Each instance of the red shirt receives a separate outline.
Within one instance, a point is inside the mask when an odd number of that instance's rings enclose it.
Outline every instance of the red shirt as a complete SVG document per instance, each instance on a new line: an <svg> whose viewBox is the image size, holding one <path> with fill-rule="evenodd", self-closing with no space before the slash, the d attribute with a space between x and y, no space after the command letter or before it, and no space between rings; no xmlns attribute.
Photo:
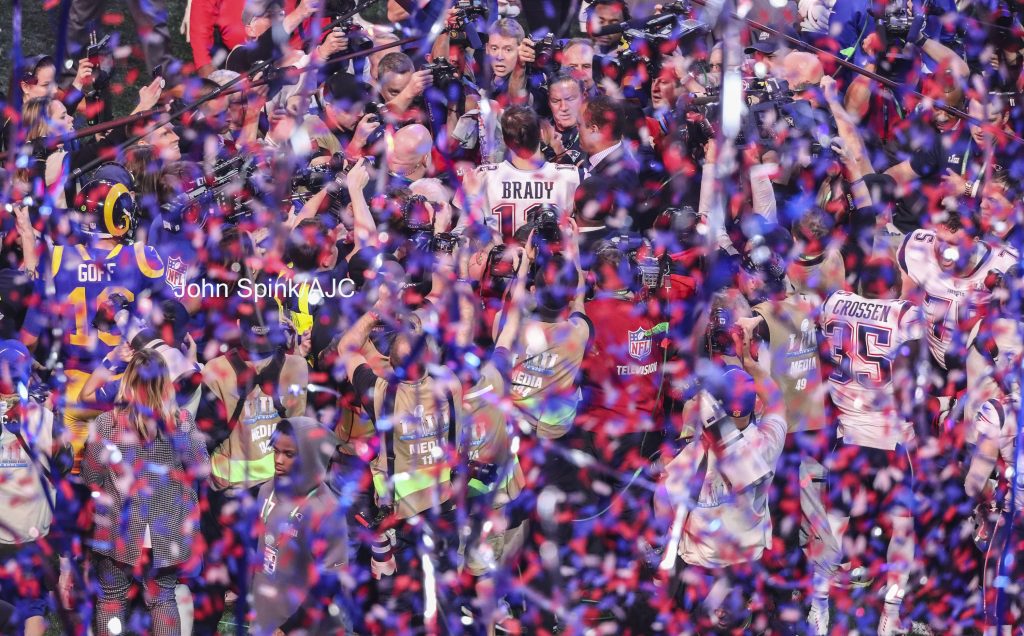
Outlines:
<svg viewBox="0 0 1024 636"><path fill-rule="evenodd" d="M652 415L658 407L658 397L664 363L664 344L668 344L663 335L650 333L660 321L648 313L648 304L617 296L597 298L586 303L586 314L594 326L594 337L583 363L583 399L577 421L586 430L613 437L625 434L654 430Z"/></svg>

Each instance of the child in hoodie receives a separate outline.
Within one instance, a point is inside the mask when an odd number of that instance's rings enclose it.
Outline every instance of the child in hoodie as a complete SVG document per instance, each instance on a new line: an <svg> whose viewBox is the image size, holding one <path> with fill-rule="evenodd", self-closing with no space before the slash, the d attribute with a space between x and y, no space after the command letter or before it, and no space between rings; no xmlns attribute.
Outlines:
<svg viewBox="0 0 1024 636"><path fill-rule="evenodd" d="M260 514L258 550L251 590L254 596L252 606L254 615L249 633L258 636L274 636L301 629L307 634L342 634L350 630L346 604L343 600L342 579L347 562L347 529L344 511L337 496L326 485L327 463L339 443L333 434L310 417L294 417L280 421L271 439L275 466L274 478L261 486L258 501Z"/></svg>

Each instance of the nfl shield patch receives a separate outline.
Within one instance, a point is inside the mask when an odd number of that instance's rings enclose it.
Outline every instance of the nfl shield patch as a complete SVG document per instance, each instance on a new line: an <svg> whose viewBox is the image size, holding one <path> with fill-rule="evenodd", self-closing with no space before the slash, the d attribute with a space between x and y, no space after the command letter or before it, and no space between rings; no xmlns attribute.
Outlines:
<svg viewBox="0 0 1024 636"><path fill-rule="evenodd" d="M646 358L650 355L652 348L652 338L643 327L628 332L629 340L629 355L638 360L642 360Z"/></svg>
<svg viewBox="0 0 1024 636"><path fill-rule="evenodd" d="M180 294L183 293L185 285L185 267L181 258L174 257L169 259L167 263L165 277L167 284Z"/></svg>

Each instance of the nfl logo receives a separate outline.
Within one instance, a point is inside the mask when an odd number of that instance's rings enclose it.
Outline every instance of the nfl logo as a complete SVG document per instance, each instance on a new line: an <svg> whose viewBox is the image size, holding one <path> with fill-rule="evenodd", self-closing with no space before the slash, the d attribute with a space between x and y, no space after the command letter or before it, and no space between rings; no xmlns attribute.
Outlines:
<svg viewBox="0 0 1024 636"><path fill-rule="evenodd" d="M652 347L652 340L650 336L646 334L646 330L641 327L633 331L628 331L629 341L629 355L638 360L642 360L646 358L650 355Z"/></svg>
<svg viewBox="0 0 1024 636"><path fill-rule="evenodd" d="M182 259L176 257L168 259L166 271L166 281L169 286L178 291L183 291L185 284L185 268Z"/></svg>

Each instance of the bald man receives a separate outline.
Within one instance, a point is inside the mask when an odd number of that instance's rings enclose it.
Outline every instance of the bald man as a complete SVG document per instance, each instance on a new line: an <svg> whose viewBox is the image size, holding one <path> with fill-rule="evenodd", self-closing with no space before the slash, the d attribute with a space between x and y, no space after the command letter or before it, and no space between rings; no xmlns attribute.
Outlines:
<svg viewBox="0 0 1024 636"><path fill-rule="evenodd" d="M391 177L391 187L408 186L414 181L428 175L429 169L430 157L433 141L430 133L427 128L417 123L403 127L394 133L386 158L387 171Z"/></svg>
<svg viewBox="0 0 1024 636"><path fill-rule="evenodd" d="M796 99L806 99L818 104L817 94L807 89L819 87L822 79L825 75L823 66L817 56L811 53L800 51L790 51L782 60L777 72L779 77L787 81L790 89L794 92Z"/></svg>

